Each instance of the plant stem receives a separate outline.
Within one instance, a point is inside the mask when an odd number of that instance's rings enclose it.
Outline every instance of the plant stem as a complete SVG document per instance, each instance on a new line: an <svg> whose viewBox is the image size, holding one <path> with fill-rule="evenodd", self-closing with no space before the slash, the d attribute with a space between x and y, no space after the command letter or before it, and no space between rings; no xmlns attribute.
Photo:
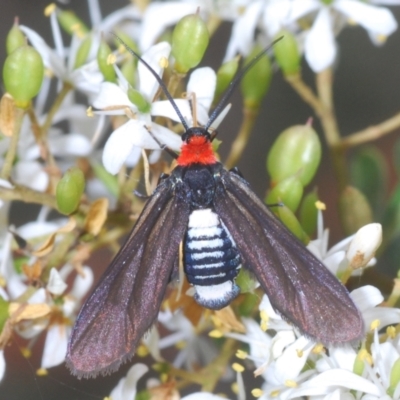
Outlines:
<svg viewBox="0 0 400 400"><path fill-rule="evenodd" d="M334 110L332 90L332 83L333 79L332 70L329 68L316 74L316 82L319 98L322 105L322 113L320 117L324 132L325 138L330 150L335 174L339 189L339 193L347 186L347 171L345 157L345 153L341 147L340 148L341 139Z"/></svg>
<svg viewBox="0 0 400 400"><path fill-rule="evenodd" d="M250 136L252 129L254 125L259 112L259 108L244 107L243 112L243 121L240 130L231 147L231 149L227 159L224 166L228 169L232 168L236 166L246 146Z"/></svg>
<svg viewBox="0 0 400 400"><path fill-rule="evenodd" d="M317 115L317 116L321 117L323 111L323 107L320 101L309 86L304 82L299 74L285 75L285 79L306 103L310 105Z"/></svg>
<svg viewBox="0 0 400 400"><path fill-rule="evenodd" d="M14 185L14 189L8 189L0 186L0 198L3 200L18 200L22 201L26 203L32 203L39 204L43 206L47 206L57 210L56 201L54 196L44 193L36 191L25 186L19 185Z"/></svg>
<svg viewBox="0 0 400 400"><path fill-rule="evenodd" d="M14 161L17 153L18 145L22 123L25 113L23 109L16 107L15 110L15 117L14 130L6 156L4 162L3 166L0 173L0 178L2 179L9 180Z"/></svg>
<svg viewBox="0 0 400 400"><path fill-rule="evenodd" d="M55 100L52 105L52 106L47 115L44 123L41 130L42 132L42 139L44 142L44 140L48 133L48 131L53 122L54 116L59 109L63 102L65 98L72 88L72 86L68 83L64 82L63 86L61 90L58 94Z"/></svg>
<svg viewBox="0 0 400 400"><path fill-rule="evenodd" d="M392 117L375 126L371 126L367 128L360 131L354 133L342 139L340 145L342 148L346 148L353 147L360 144L375 140L387 134L392 132L400 127L400 113L397 113Z"/></svg>

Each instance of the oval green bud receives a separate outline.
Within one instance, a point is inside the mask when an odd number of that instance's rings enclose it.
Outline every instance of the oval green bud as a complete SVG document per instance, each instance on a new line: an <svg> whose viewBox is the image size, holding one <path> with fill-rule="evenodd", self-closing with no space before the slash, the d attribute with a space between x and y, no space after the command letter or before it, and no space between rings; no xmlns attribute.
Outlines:
<svg viewBox="0 0 400 400"><path fill-rule="evenodd" d="M361 349L360 349L354 361L353 368L353 372L358 375L361 376L362 376L364 369L365 365L363 364L366 362L365 358L368 357L368 351L367 353L366 349L363 348Z"/></svg>
<svg viewBox="0 0 400 400"><path fill-rule="evenodd" d="M135 85L136 79L136 66L137 64L134 57L129 57L122 63L121 67L121 71L123 75L127 80L132 87L136 86Z"/></svg>
<svg viewBox="0 0 400 400"><path fill-rule="evenodd" d="M3 67L3 79L6 90L13 97L17 107L27 108L32 98L37 95L41 87L44 74L44 68L43 61L40 55L33 47L26 45L19 47L7 57Z"/></svg>
<svg viewBox="0 0 400 400"><path fill-rule="evenodd" d="M267 169L272 179L272 185L277 183L290 176L296 175L304 186L310 182L316 173L321 157L321 146L319 138L315 131L309 124L290 127L282 132L275 141L267 157Z"/></svg>
<svg viewBox="0 0 400 400"><path fill-rule="evenodd" d="M241 268L237 277L236 280L237 285L240 287L240 291L241 293L254 292L254 291L258 285L257 281L253 278L247 270L243 268Z"/></svg>
<svg viewBox="0 0 400 400"><path fill-rule="evenodd" d="M303 193L303 186L299 179L295 176L291 176L281 181L275 186L271 189L266 198L265 201L267 205L283 202L292 212L296 211L300 203Z"/></svg>
<svg viewBox="0 0 400 400"><path fill-rule="evenodd" d="M339 213L343 230L346 235L350 235L358 231L362 227L372 222L373 218L371 208L364 194L354 187L349 186L344 189L339 198Z"/></svg>
<svg viewBox="0 0 400 400"><path fill-rule="evenodd" d="M396 389L400 381L400 358L398 358L393 365L393 366L390 373L390 385L387 391L387 394L391 397L393 396Z"/></svg>
<svg viewBox="0 0 400 400"><path fill-rule="evenodd" d="M277 39L283 35L283 39L276 43L273 48L276 60L282 71L285 75L293 75L299 73L300 69L301 57L298 47L297 41L295 37L291 32L286 30L282 30L276 35L274 39Z"/></svg>
<svg viewBox="0 0 400 400"><path fill-rule="evenodd" d="M76 34L79 37L83 37L90 32L89 30L82 20L78 18L76 14L72 11L68 10L61 10L57 9L57 18L61 26L64 30L66 32L70 35Z"/></svg>
<svg viewBox="0 0 400 400"><path fill-rule="evenodd" d="M137 106L139 112L144 113L149 113L151 109L151 104L149 104L140 92L135 89L131 88L129 88L127 94L130 101Z"/></svg>
<svg viewBox="0 0 400 400"><path fill-rule="evenodd" d="M173 31L172 40L172 54L175 59L175 69L178 73L185 74L192 68L196 67L202 59L209 42L209 35L207 27L203 20L196 14L192 14L184 17L180 20Z"/></svg>
<svg viewBox="0 0 400 400"><path fill-rule="evenodd" d="M78 206L85 187L85 180L83 172L77 167L73 167L68 170L57 184L56 193L56 198L58 210L62 213L67 215L75 211Z"/></svg>
<svg viewBox="0 0 400 400"><path fill-rule="evenodd" d="M272 69L270 59L265 53L258 61L244 76L241 81L241 90L244 100L245 108L258 109L261 102L265 96L269 88L272 76ZM249 56L247 57L244 65L246 65L254 59L262 50L260 46L255 46Z"/></svg>
<svg viewBox="0 0 400 400"><path fill-rule="evenodd" d="M75 70L83 65L84 65L88 57L91 48L92 42L92 37L91 35L87 35L86 37L81 43L76 53L74 68Z"/></svg>
<svg viewBox="0 0 400 400"><path fill-rule="evenodd" d="M7 53L8 55L18 48L24 45L26 45L26 39L23 33L20 29L18 24L14 23L7 36L6 41L6 47Z"/></svg>
<svg viewBox="0 0 400 400"><path fill-rule="evenodd" d="M300 223L292 211L284 205L280 206L274 207L274 211L285 226L299 239L305 244L308 244L309 238L301 226Z"/></svg>
<svg viewBox="0 0 400 400"><path fill-rule="evenodd" d="M140 51L135 41L128 35L125 32L121 31L117 31L116 33L117 37L121 39L127 46L127 47L131 49L138 54L140 54ZM128 51L122 43L115 37L114 36L114 40L115 46L119 49L121 53L125 52L129 52ZM137 59L135 56L134 58L137 63Z"/></svg>
<svg viewBox="0 0 400 400"><path fill-rule="evenodd" d="M300 209L299 216L300 222L305 232L310 236L315 232L317 225L318 214L318 210L315 203L319 200L316 191L313 191L304 196Z"/></svg>
<svg viewBox="0 0 400 400"><path fill-rule="evenodd" d="M100 42L99 48L97 54L97 59L100 70L104 77L106 81L112 82L116 82L116 76L115 71L113 65L109 61L109 57L112 52L106 41L102 38Z"/></svg>
<svg viewBox="0 0 400 400"><path fill-rule="evenodd" d="M238 56L233 59L225 63L218 69L217 73L217 77L216 88L214 96L214 103L217 103L220 97L226 90L236 74L239 64L239 58Z"/></svg>

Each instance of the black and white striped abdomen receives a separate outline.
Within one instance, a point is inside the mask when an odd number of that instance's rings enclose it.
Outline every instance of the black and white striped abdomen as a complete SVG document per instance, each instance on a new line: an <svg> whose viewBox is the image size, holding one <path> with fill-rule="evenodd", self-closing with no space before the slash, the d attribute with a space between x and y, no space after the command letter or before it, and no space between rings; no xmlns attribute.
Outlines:
<svg viewBox="0 0 400 400"><path fill-rule="evenodd" d="M226 306L239 294L240 290L234 280L238 273L241 266L241 259L235 243L228 231L219 218L217 214L210 209L199 209L192 212L189 218L188 230L185 237L184 250L184 266L188 281L195 287L196 291L194 298L202 306L212 309L220 309Z"/></svg>

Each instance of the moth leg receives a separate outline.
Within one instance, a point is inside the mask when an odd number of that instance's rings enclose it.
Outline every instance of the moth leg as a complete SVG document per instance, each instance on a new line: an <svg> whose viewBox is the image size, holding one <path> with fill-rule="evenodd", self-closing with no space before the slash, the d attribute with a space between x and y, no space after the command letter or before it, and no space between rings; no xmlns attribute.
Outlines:
<svg viewBox="0 0 400 400"><path fill-rule="evenodd" d="M173 150L166 145L161 143L154 135L150 129L146 126L145 127L146 129L149 133L155 142L160 146L161 150L165 150L172 158L176 159L178 158L178 154Z"/></svg>

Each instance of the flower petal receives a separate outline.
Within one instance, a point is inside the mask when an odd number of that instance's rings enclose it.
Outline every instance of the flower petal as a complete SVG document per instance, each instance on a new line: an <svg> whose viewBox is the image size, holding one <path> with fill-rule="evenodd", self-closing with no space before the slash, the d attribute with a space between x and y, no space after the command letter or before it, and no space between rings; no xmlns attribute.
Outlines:
<svg viewBox="0 0 400 400"><path fill-rule="evenodd" d="M87 266L83 266L82 270L84 275L77 275L72 288L70 292L71 295L77 299L80 300L85 297L88 292L92 286L94 279L94 277L92 269Z"/></svg>
<svg viewBox="0 0 400 400"><path fill-rule="evenodd" d="M216 84L216 73L212 68L208 67L204 67L202 68L197 68L191 73L189 81L187 85L187 91L189 95L194 92L196 95L196 101L198 105L202 105L206 110L210 109L214 96Z"/></svg>
<svg viewBox="0 0 400 400"><path fill-rule="evenodd" d="M102 160L106 170L112 174L116 174L120 169L129 155L135 143L135 136L140 132L142 132L142 125L139 125L138 121L134 120L130 120L115 130L106 142L103 152Z"/></svg>
<svg viewBox="0 0 400 400"><path fill-rule="evenodd" d="M171 149L176 151L180 150L182 144L182 140L181 136L168 129L163 126L153 123L151 129L154 136L158 139L161 144L165 145ZM157 150L159 146L155 148L149 146L145 148ZM149 139L150 137L149 133L148 135Z"/></svg>
<svg viewBox="0 0 400 400"><path fill-rule="evenodd" d="M105 109L111 107L114 109L121 106L121 110L120 114L124 114L123 107L127 107L132 108L133 105L130 101L126 93L117 85L113 83L109 82L103 82L100 86L100 92L96 97L93 102L93 106L99 109Z"/></svg>
<svg viewBox="0 0 400 400"><path fill-rule="evenodd" d="M62 294L66 289L68 285L64 282L59 273L55 268L50 269L50 274L47 286L47 290L51 293L58 296Z"/></svg>
<svg viewBox="0 0 400 400"><path fill-rule="evenodd" d="M379 35L388 36L394 32L397 28L397 23L392 13L389 9L385 8L372 6L359 1L351 0L336 0L333 7L341 12L351 19L359 24L367 30L375 35Z"/></svg>
<svg viewBox="0 0 400 400"><path fill-rule="evenodd" d="M170 44L166 42L160 42L150 48L144 53L142 57L158 76L162 76L163 68L161 60L168 59L170 54L171 48ZM142 95L146 98L148 102L152 102L156 93L158 89L159 85L156 79L153 74L148 68L148 67L141 62L138 63L139 90Z"/></svg>
<svg viewBox="0 0 400 400"><path fill-rule="evenodd" d="M57 325L59 324L51 326L48 330L44 346L41 364L41 368L50 368L61 364L65 359L70 328L65 325Z"/></svg>
<svg viewBox="0 0 400 400"><path fill-rule="evenodd" d="M177 122L181 122L181 121L171 103L168 99L163 101L157 101L152 104L151 109L151 115L158 116L163 116L171 119ZM192 119L191 110L188 101L184 99L173 99L183 117L188 124Z"/></svg>
<svg viewBox="0 0 400 400"><path fill-rule="evenodd" d="M146 373L148 372L148 367L143 364L139 363L132 366L129 370L125 378L122 378L117 385L111 392L110 397L114 400L119 400L134 399L136 395L137 390L136 388L138 380Z"/></svg>
<svg viewBox="0 0 400 400"><path fill-rule="evenodd" d="M305 40L305 57L311 68L316 72L320 72L333 64L336 56L336 44L335 42L331 24L332 24L328 8L323 7L319 12Z"/></svg>
<svg viewBox="0 0 400 400"><path fill-rule="evenodd" d="M265 2L261 0L257 0L252 2L247 6L243 15L236 20L233 26L230 40L228 44L226 53L224 58L224 62L232 59L236 54L238 52L245 55L249 54L253 46L255 30Z"/></svg>
<svg viewBox="0 0 400 400"><path fill-rule="evenodd" d="M378 305L384 301L384 299L380 291L375 286L367 285L356 289L352 291L350 295L359 310L363 312Z"/></svg>

